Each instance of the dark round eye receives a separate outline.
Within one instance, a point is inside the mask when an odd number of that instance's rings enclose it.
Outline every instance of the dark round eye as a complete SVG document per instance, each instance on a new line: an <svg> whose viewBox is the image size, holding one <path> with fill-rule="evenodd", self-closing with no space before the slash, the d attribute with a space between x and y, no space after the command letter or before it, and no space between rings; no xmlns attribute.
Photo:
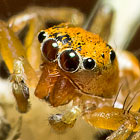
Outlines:
<svg viewBox="0 0 140 140"><path fill-rule="evenodd" d="M58 45L56 41L52 39L49 39L51 40L47 40L46 43L45 41L42 47L42 52L45 57L46 58L50 61L52 61L56 59L57 58L58 50L59 50Z"/></svg>
<svg viewBox="0 0 140 140"><path fill-rule="evenodd" d="M59 61L61 68L62 66L62 69L66 70L64 71L74 72L78 69L80 61L79 62L79 57L75 51L73 50L66 50L63 52L62 53L60 56L60 63Z"/></svg>
<svg viewBox="0 0 140 140"><path fill-rule="evenodd" d="M110 54L110 58L111 62L113 62L116 56L115 52L112 50L111 50Z"/></svg>
<svg viewBox="0 0 140 140"><path fill-rule="evenodd" d="M95 61L91 58L86 58L88 59L84 59L83 64L85 69L90 70L94 68L95 66Z"/></svg>
<svg viewBox="0 0 140 140"><path fill-rule="evenodd" d="M38 39L41 44L45 38L46 38L45 33L46 32L42 31L38 34Z"/></svg>

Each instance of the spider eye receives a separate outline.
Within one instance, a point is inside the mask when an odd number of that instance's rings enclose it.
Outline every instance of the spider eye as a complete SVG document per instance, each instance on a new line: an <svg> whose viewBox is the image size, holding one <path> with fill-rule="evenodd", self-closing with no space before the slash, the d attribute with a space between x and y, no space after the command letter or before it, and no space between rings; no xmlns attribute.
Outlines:
<svg viewBox="0 0 140 140"><path fill-rule="evenodd" d="M111 50L110 54L110 58L111 62L113 62L116 56L115 52L112 50Z"/></svg>
<svg viewBox="0 0 140 140"><path fill-rule="evenodd" d="M83 63L85 69L90 70L94 68L95 66L95 62L92 58L88 58L84 60Z"/></svg>
<svg viewBox="0 0 140 140"><path fill-rule="evenodd" d="M45 38L46 38L45 33L46 32L42 31L38 34L38 39L41 44Z"/></svg>
<svg viewBox="0 0 140 140"><path fill-rule="evenodd" d="M57 58L58 50L59 50L58 45L56 41L52 39L49 40L46 41L46 43L45 41L42 47L42 52L45 58L49 60L49 61L53 61Z"/></svg>
<svg viewBox="0 0 140 140"><path fill-rule="evenodd" d="M66 71L73 72L74 72L78 69L79 65L80 62L79 57L75 51L73 50L66 50L63 52L62 53L60 56L60 62L59 63L61 68Z"/></svg>

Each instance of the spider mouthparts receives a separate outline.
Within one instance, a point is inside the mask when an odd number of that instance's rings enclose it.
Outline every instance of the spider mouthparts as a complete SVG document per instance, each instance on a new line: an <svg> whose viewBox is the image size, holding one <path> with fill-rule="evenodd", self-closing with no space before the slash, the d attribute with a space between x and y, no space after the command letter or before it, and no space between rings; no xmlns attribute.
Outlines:
<svg viewBox="0 0 140 140"><path fill-rule="evenodd" d="M44 99L48 104L49 102L49 93L48 96L45 96Z"/></svg>

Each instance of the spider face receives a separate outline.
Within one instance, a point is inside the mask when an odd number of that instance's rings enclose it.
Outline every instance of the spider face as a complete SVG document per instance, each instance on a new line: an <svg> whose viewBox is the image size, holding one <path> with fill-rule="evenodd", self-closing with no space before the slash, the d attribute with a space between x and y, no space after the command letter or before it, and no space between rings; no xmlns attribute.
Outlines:
<svg viewBox="0 0 140 140"><path fill-rule="evenodd" d="M75 27L68 24L60 24L60 25L52 27L46 30L41 31L38 35L39 42L41 42L41 52L44 59L44 63L47 63L47 65L53 65L58 73L59 73L60 77L66 78L69 83L74 91L79 91L77 92L85 94L98 96L107 98L108 97L112 97L115 92L117 88L107 85L107 81L115 82L115 84L118 84L118 72L117 61L114 50L104 41L97 35L89 32L79 27ZM45 93L43 96L39 96L42 94L36 91L36 95L40 98L45 98ZM52 85L57 83L57 79ZM59 85L58 89L63 85ZM48 66L47 67L48 71L50 71ZM68 91L67 94L71 94ZM49 95L50 97L52 93L50 93ZM105 83L106 86L102 85ZM47 96L48 97L48 93Z"/></svg>

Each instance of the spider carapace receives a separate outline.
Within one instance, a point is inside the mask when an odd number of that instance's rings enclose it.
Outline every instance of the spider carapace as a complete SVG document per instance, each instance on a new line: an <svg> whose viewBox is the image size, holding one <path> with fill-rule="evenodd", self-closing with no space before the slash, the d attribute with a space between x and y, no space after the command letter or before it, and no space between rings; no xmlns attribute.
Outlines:
<svg viewBox="0 0 140 140"><path fill-rule="evenodd" d="M41 50L44 61L43 67L43 71L38 85L35 92L36 96L42 99L44 98L50 101L51 105L56 106L62 105L83 95L107 98L111 98L115 95L118 88L119 78L118 65L115 53L111 46L104 41L97 35L89 32L79 27L75 27L71 25L67 24L60 24L60 25L52 27L46 30L43 30L39 33L38 38L41 43Z"/></svg>

